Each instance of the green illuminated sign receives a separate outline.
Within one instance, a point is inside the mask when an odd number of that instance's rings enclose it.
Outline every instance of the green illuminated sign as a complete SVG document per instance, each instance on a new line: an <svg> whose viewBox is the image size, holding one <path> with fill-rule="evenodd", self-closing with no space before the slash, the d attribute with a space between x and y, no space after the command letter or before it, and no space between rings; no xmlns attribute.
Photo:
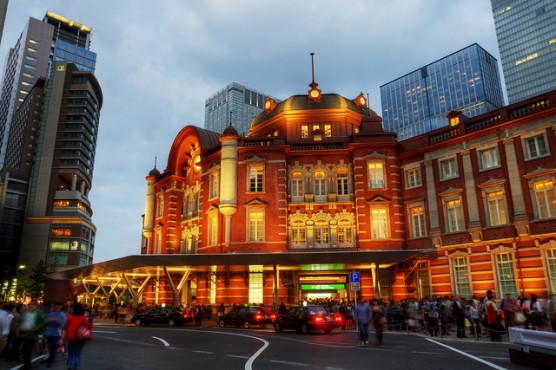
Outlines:
<svg viewBox="0 0 556 370"><path fill-rule="evenodd" d="M345 284L301 284L301 290L338 290L345 289Z"/></svg>
<svg viewBox="0 0 556 370"><path fill-rule="evenodd" d="M302 265L300 266L300 270L305 271L319 271L340 270L345 270L345 265L343 264L305 264L307 265Z"/></svg>

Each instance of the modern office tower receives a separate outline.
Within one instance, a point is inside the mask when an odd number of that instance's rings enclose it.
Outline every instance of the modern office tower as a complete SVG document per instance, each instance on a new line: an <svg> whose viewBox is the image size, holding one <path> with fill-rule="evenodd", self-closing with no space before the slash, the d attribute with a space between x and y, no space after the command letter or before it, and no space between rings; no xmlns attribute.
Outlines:
<svg viewBox="0 0 556 370"><path fill-rule="evenodd" d="M491 0L493 14L508 98L509 102L513 103L552 90L556 88L556 27L556 3L552 0L530 0L526 1L506 0Z"/></svg>
<svg viewBox="0 0 556 370"><path fill-rule="evenodd" d="M0 43L1 43L3 32L7 11L9 0L0 0Z"/></svg>
<svg viewBox="0 0 556 370"><path fill-rule="evenodd" d="M31 268L44 259L48 267L64 268L82 266L92 263L96 228L91 219L92 210L88 195L92 185L95 151L100 111L103 99L100 85L92 73L79 70L75 65L64 62L54 62L47 81L42 109L39 137L34 156L34 161L29 180L27 202L19 255L19 264Z"/></svg>
<svg viewBox="0 0 556 370"><path fill-rule="evenodd" d="M80 69L85 71L94 72L96 58L96 54L89 50L91 35L91 28L65 18L50 12L47 12L42 22L34 18L30 18L14 48L9 49L0 95L0 168L3 167L6 154L7 141L14 112L29 92L37 78L47 76L50 63L54 61L65 61L73 63Z"/></svg>
<svg viewBox="0 0 556 370"><path fill-rule="evenodd" d="M263 111L263 105L268 95L238 84L233 82L216 93L205 101L205 109L204 128L214 132L221 133L231 124L242 137L249 132L250 125L254 117ZM274 100L279 102L279 100L272 98Z"/></svg>
<svg viewBox="0 0 556 370"><path fill-rule="evenodd" d="M447 125L446 114L451 111L461 111L466 117L472 117L502 107L504 103L497 60L476 43L385 84L380 87L384 129L389 132L396 132L399 141L431 131Z"/></svg>

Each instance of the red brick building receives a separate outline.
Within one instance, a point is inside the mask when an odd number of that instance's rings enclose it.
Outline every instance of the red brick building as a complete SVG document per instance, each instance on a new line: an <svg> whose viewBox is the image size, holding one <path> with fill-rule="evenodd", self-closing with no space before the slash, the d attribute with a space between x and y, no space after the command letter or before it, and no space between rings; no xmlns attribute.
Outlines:
<svg viewBox="0 0 556 370"><path fill-rule="evenodd" d="M221 135L190 125L181 130L170 149L167 167L162 173L155 169L148 174L141 254L206 255L206 265L191 268L145 289L142 298L148 302L171 302L177 294L182 304L194 300L203 303L276 303L277 296L289 303L319 297L352 298L349 271L360 271L360 294L398 300L406 297L440 295L483 296L488 288L497 295L535 293L542 297L556 291L556 91L470 119L454 111L447 116L450 126L397 143L395 134L383 131L381 118L369 108L363 94L348 99L336 94L322 94L313 82L307 95L295 95L279 103L267 99L264 112L254 118L249 134L242 139L231 126ZM243 263L216 264L214 257L240 259Z"/></svg>

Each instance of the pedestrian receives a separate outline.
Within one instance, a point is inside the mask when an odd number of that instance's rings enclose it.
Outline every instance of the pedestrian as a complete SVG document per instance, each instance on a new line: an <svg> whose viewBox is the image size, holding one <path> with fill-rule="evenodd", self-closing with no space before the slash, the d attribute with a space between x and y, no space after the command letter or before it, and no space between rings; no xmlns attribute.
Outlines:
<svg viewBox="0 0 556 370"><path fill-rule="evenodd" d="M47 367L52 367L60 342L61 334L63 328L66 320L66 315L61 309L62 304L60 303L50 304L49 312L46 314L45 321L45 326L44 335L47 341L48 352Z"/></svg>
<svg viewBox="0 0 556 370"><path fill-rule="evenodd" d="M285 314L287 311L286 307L284 303L283 299L280 299L280 302L278 312L280 314Z"/></svg>
<svg viewBox="0 0 556 370"><path fill-rule="evenodd" d="M494 300L494 296L492 291L488 289L487 294L487 299L485 305L487 319L489 331L489 334L492 341L502 342L501 335L501 331L499 323L499 309L496 304Z"/></svg>
<svg viewBox="0 0 556 370"><path fill-rule="evenodd" d="M39 333L41 333L44 327L44 316L42 310L39 309L37 300L32 300L25 309L23 309L20 316L18 316L14 325L15 331L17 336L21 341L21 347L24 364L24 369L30 369L33 352L36 348L36 345Z"/></svg>
<svg viewBox="0 0 556 370"><path fill-rule="evenodd" d="M195 325L197 326L201 326L202 322L202 313L201 308L198 304L194 309Z"/></svg>
<svg viewBox="0 0 556 370"><path fill-rule="evenodd" d="M368 342L368 324L372 316L371 308L369 304L365 300L363 296L361 296L358 303L355 308L355 315L358 329L359 333L360 345L365 346Z"/></svg>
<svg viewBox="0 0 556 370"><path fill-rule="evenodd" d="M339 308L339 313L342 317L342 330L346 330L347 318L347 308L345 302L342 300L341 304Z"/></svg>
<svg viewBox="0 0 556 370"><path fill-rule="evenodd" d="M463 298L456 296L453 301L452 306L452 313L456 321L457 334L457 338L466 338L465 331L465 308L462 302Z"/></svg>
<svg viewBox="0 0 556 370"><path fill-rule="evenodd" d="M2 353L7 345L8 337L10 330L9 320L8 316L8 312L5 308L8 306L3 306L0 310L0 353Z"/></svg>
<svg viewBox="0 0 556 370"><path fill-rule="evenodd" d="M379 302L377 298L373 298L372 303L371 309L372 313L373 325L375 330L376 338L376 345L383 345L383 334L384 326L386 323L386 316L382 307Z"/></svg>
<svg viewBox="0 0 556 370"><path fill-rule="evenodd" d="M88 318L84 313L84 309L82 303L74 302L72 313L68 315L62 332L62 339L67 341L67 357L66 366L68 370L78 370L80 366L80 359L83 346L85 342L84 340L78 337L78 331L80 331L83 326L90 330L93 327Z"/></svg>

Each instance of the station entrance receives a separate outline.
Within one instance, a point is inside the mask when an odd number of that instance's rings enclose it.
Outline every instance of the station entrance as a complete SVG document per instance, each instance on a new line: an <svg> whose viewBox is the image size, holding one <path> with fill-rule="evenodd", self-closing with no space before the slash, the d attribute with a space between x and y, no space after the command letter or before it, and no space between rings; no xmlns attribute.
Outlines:
<svg viewBox="0 0 556 370"><path fill-rule="evenodd" d="M308 303L315 302L322 299L326 300L331 299L338 302L343 299L348 300L350 299L348 290L349 288L349 276L346 272L339 274L308 274L298 275L298 282L299 302L306 302Z"/></svg>

